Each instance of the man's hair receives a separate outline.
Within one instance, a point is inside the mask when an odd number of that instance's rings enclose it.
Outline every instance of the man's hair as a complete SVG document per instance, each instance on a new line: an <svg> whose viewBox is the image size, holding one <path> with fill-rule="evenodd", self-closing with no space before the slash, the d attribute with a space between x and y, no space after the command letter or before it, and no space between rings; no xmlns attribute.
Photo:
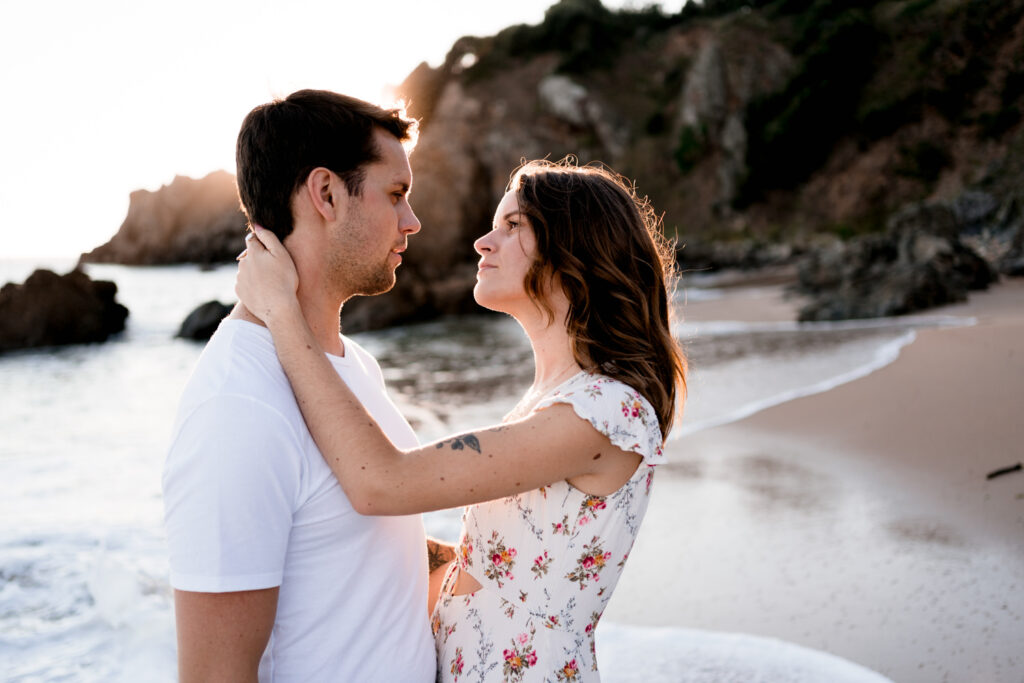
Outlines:
<svg viewBox="0 0 1024 683"><path fill-rule="evenodd" d="M359 195L365 178L365 166L380 160L380 152L373 136L375 128L380 128L404 143L409 150L415 143L417 127L415 120L406 118L402 109L388 109L348 96L322 90L300 90L283 99L258 106L249 113L243 122L238 136L236 150L237 182L240 201L249 221L272 231L283 241L293 230L291 197L305 182L310 172L317 167L324 167L339 175L350 195Z"/></svg>
<svg viewBox="0 0 1024 683"><path fill-rule="evenodd" d="M583 368L606 375L630 385L650 401L655 410L663 436L668 434L686 396L687 361L682 349L671 333L672 293L675 281L674 251L660 230L660 222L646 198L639 197L628 179L600 165L577 166L573 157L555 163L543 160L527 162L514 173L508 187L517 194L519 211L527 217L536 237L538 255L525 276L524 286L531 299L552 318L554 314L544 298L553 276L570 302L565 322L576 360Z"/></svg>

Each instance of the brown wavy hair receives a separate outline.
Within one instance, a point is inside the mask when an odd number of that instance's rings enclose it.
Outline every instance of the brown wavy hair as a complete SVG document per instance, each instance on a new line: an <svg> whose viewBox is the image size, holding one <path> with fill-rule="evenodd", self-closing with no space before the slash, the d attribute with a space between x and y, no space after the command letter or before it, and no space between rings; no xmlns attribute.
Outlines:
<svg viewBox="0 0 1024 683"><path fill-rule="evenodd" d="M553 319L553 312L543 296L550 282L559 283L570 303L565 323L573 345L574 357L581 367L622 381L641 393L654 407L663 436L667 436L685 400L687 363L683 350L671 333L671 302L676 280L674 248L661 232L661 222L646 198L638 197L632 182L600 164L578 166L572 156L557 162L541 160L527 162L514 171L507 189L516 193L520 212L527 217L536 236L537 257L526 275L524 286L532 300Z"/></svg>

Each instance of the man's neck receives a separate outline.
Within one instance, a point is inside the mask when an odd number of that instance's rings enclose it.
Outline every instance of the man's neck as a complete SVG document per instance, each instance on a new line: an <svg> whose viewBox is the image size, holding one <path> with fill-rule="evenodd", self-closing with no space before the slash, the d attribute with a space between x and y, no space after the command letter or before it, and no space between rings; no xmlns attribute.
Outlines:
<svg viewBox="0 0 1024 683"><path fill-rule="evenodd" d="M340 317L340 308L331 309L325 302L314 302L303 296L300 288L299 302L303 317L321 348L326 352L332 355L345 356L345 349L339 333ZM263 321L254 315L239 301L230 314L230 318L243 320L266 327Z"/></svg>

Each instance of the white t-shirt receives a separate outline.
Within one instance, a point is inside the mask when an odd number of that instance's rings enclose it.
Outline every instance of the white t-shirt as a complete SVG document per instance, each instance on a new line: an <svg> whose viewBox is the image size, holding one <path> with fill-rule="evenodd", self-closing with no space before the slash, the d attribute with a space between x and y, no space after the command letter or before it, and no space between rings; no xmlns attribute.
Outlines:
<svg viewBox="0 0 1024 683"><path fill-rule="evenodd" d="M280 587L276 617L271 637L260 664L259 681L434 681L435 653L427 615L427 568L424 530L420 516L373 517L356 514L308 432L266 327L228 318L209 341L182 396L164 471L163 485L172 587L183 591L226 592ZM352 340L344 337L345 357L329 356L336 370L398 447L416 446L418 439L385 392L382 374L374 358Z"/></svg>

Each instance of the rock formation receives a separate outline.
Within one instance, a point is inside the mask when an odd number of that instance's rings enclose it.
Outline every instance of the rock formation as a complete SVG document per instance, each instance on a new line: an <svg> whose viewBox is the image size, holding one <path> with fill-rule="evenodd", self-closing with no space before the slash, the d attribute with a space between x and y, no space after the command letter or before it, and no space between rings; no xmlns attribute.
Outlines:
<svg viewBox="0 0 1024 683"><path fill-rule="evenodd" d="M117 286L109 281L93 281L78 268L62 276L49 270L41 269L32 273L23 284L6 283L0 291L0 352L29 348L106 341L111 335L124 330L128 309L115 301Z"/></svg>
<svg viewBox="0 0 1024 683"><path fill-rule="evenodd" d="M231 312L234 304L226 304L213 300L202 304L192 311L188 315L182 323L175 337L196 340L208 340L216 330L223 318Z"/></svg>
<svg viewBox="0 0 1024 683"><path fill-rule="evenodd" d="M582 163L601 161L632 179L663 216L665 232L686 247L679 254L683 269L773 263L794 257L821 243L884 232L888 218L910 204L943 204L959 215L960 241L1008 274L1024 271L1021 231L1024 177L1024 83L1019 66L1024 49L1024 0L986 3L969 0L868 0L859 3L720 0L687 4L672 16L655 9L610 11L597 0L561 0L550 7L541 24L513 26L491 37L461 37L437 69L421 63L398 89L421 124L420 141L410 160L416 176L411 201L424 227L411 241L395 292L382 297L353 300L342 315L349 331L472 309L473 240L487 230L511 172L525 159L574 155ZM199 182L180 178L157 193L134 193L128 219L113 240L84 258L132 263L228 260L241 250L242 219L229 176L217 173Z"/></svg>
<svg viewBox="0 0 1024 683"><path fill-rule="evenodd" d="M940 204L915 204L892 216L885 235L871 235L810 254L798 270L801 291L813 298L799 313L800 321L879 317L906 314L932 307L966 300L968 291L985 288L998 277L988 263L959 239L961 227L953 208Z"/></svg>
<svg viewBox="0 0 1024 683"><path fill-rule="evenodd" d="M82 261L145 265L180 263L212 263L229 261L243 249L246 220L240 209L233 175L219 170L200 179L177 176L172 183L155 191L139 190L131 193L128 213L120 228L110 241L82 256Z"/></svg>

